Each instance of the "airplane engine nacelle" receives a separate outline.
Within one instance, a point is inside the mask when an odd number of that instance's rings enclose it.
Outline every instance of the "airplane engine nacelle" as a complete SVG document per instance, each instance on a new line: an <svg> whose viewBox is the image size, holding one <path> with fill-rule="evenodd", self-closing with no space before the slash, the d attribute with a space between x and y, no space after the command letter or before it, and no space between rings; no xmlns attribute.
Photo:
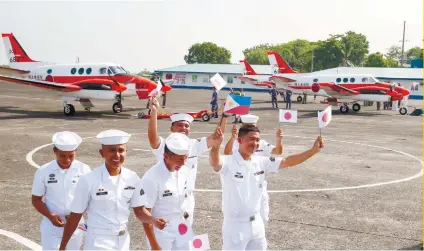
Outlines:
<svg viewBox="0 0 424 251"><path fill-rule="evenodd" d="M320 90L320 85L317 83L313 83L311 87L311 90L316 93L318 93Z"/></svg>

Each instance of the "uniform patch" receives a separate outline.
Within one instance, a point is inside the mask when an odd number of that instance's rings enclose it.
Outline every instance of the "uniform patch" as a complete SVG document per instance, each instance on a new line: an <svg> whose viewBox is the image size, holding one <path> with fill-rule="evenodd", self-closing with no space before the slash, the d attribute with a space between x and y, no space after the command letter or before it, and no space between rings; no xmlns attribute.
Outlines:
<svg viewBox="0 0 424 251"><path fill-rule="evenodd" d="M168 191L170 190L165 190L162 196L164 197L171 196L172 196L172 192Z"/></svg>
<svg viewBox="0 0 424 251"><path fill-rule="evenodd" d="M57 183L57 180L50 180L46 183Z"/></svg>
<svg viewBox="0 0 424 251"><path fill-rule="evenodd" d="M95 194L99 196L102 195L106 195L109 193L106 191L102 191L104 192L98 192Z"/></svg>
<svg viewBox="0 0 424 251"><path fill-rule="evenodd" d="M128 186L123 189L125 190L135 190L135 187L131 186Z"/></svg>
<svg viewBox="0 0 424 251"><path fill-rule="evenodd" d="M257 149L256 152L263 152L265 150L261 149Z"/></svg>
<svg viewBox="0 0 424 251"><path fill-rule="evenodd" d="M271 162L275 162L275 157L271 157L269 158Z"/></svg>
<svg viewBox="0 0 424 251"><path fill-rule="evenodd" d="M145 193L143 189L141 187L140 192L140 196L144 195Z"/></svg>
<svg viewBox="0 0 424 251"><path fill-rule="evenodd" d="M254 176L264 174L264 170L261 170L261 171L254 173Z"/></svg>
<svg viewBox="0 0 424 251"><path fill-rule="evenodd" d="M55 174L50 174L49 177L55 177Z"/></svg>
<svg viewBox="0 0 424 251"><path fill-rule="evenodd" d="M239 178L243 178L243 176L240 172L236 172L236 175L235 173L234 177Z"/></svg>
<svg viewBox="0 0 424 251"><path fill-rule="evenodd" d="M189 156L188 159L195 158L197 158L197 156Z"/></svg>

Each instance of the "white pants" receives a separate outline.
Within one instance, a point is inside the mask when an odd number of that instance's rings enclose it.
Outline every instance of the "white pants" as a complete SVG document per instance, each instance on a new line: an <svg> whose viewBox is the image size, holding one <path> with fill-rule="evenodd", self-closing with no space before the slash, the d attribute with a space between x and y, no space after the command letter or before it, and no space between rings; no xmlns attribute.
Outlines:
<svg viewBox="0 0 424 251"><path fill-rule="evenodd" d="M229 219L224 219L223 230L223 245L222 250L267 250L267 241L265 235L265 230L263 221L259 213L255 215L255 220L251 221L246 221L242 222L236 221Z"/></svg>
<svg viewBox="0 0 424 251"><path fill-rule="evenodd" d="M130 236L127 231L124 235L120 236L116 235L112 235L100 234L93 231L90 231L90 227L88 227L87 235L86 238L85 243L84 250L129 250L130 246Z"/></svg>
<svg viewBox="0 0 424 251"><path fill-rule="evenodd" d="M189 218L190 226L192 226L194 221L194 215L195 205L195 201L194 192L193 192L189 194L187 199L189 204L188 209Z"/></svg>
<svg viewBox="0 0 424 251"><path fill-rule="evenodd" d="M177 218L170 220L167 226L162 230L154 228L155 237L162 250L189 250L189 242L194 236L193 232L190 226L186 234L182 235L178 232L179 216ZM150 243L146 237L149 249L151 249Z"/></svg>
<svg viewBox="0 0 424 251"><path fill-rule="evenodd" d="M264 223L265 225L269 220L269 195L267 191L267 183L264 179L263 189L263 193L261 201L261 206L260 213Z"/></svg>
<svg viewBox="0 0 424 251"><path fill-rule="evenodd" d="M62 240L62 236L53 234L53 233L46 231L45 231L41 233L41 240L42 250L59 250L60 245ZM67 245L66 250L80 250L81 248L82 241L83 237L83 231L76 229L74 233L71 237Z"/></svg>

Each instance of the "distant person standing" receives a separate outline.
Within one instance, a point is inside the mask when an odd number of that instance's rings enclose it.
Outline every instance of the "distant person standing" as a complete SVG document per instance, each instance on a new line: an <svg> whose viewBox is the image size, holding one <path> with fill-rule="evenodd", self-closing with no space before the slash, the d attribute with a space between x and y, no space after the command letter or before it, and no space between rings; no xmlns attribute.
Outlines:
<svg viewBox="0 0 424 251"><path fill-rule="evenodd" d="M286 93L286 109L291 109L291 100L292 92L289 90L287 90Z"/></svg>
<svg viewBox="0 0 424 251"><path fill-rule="evenodd" d="M218 93L216 88L214 86L213 89L212 99L210 103L211 105L212 116L215 118L218 118L218 111L217 113L218 107Z"/></svg>
<svg viewBox="0 0 424 251"><path fill-rule="evenodd" d="M272 107L275 108L279 109L278 108L278 104L277 99L278 92L275 87L274 85L271 90L271 97ZM274 106L275 103L275 107Z"/></svg>

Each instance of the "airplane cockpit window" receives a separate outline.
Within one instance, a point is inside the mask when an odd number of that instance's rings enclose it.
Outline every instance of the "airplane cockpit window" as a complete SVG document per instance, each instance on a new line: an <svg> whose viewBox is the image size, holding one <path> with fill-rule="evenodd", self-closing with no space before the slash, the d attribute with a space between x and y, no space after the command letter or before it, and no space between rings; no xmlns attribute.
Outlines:
<svg viewBox="0 0 424 251"><path fill-rule="evenodd" d="M104 68L100 68L100 74L106 74L107 72L107 68L103 67Z"/></svg>
<svg viewBox="0 0 424 251"><path fill-rule="evenodd" d="M375 83L380 81L378 79L374 77L370 77L370 81L374 82Z"/></svg>
<svg viewBox="0 0 424 251"><path fill-rule="evenodd" d="M127 71L121 67L117 66L110 66L109 69L113 74L126 73L127 73Z"/></svg>
<svg viewBox="0 0 424 251"><path fill-rule="evenodd" d="M129 74L130 72L121 66L119 66L120 69L126 73Z"/></svg>

